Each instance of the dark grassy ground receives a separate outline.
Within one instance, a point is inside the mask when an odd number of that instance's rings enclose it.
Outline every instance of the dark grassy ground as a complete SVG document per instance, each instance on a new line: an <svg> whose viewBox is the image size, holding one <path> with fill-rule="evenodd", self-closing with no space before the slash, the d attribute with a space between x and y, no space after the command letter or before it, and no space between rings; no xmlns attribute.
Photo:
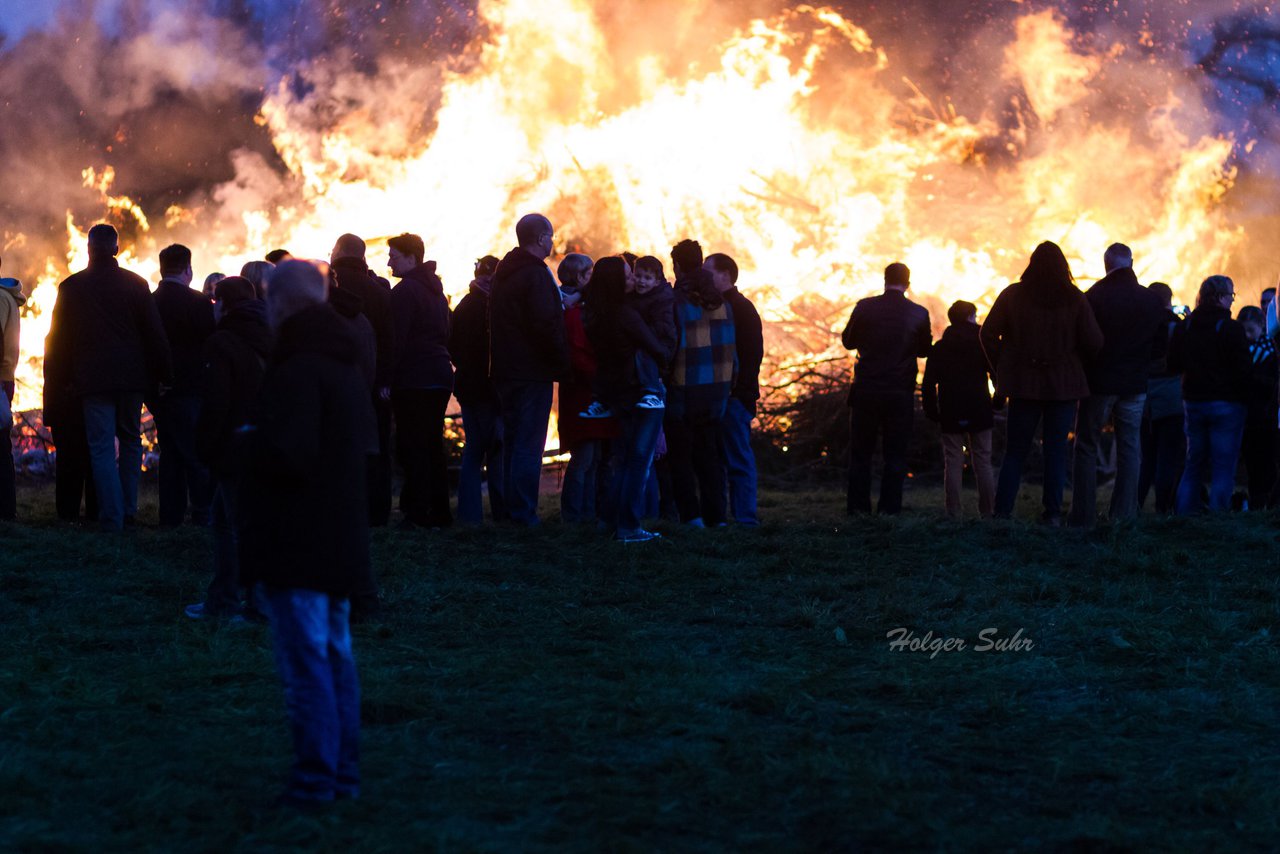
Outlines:
<svg viewBox="0 0 1280 854"><path fill-rule="evenodd" d="M1277 517L1263 514L1191 521L1156 519L1084 533L1013 523L945 522L937 490L910 490L915 510L896 520L842 518L843 496L822 492L765 494L760 530L674 530L660 543L622 548L588 530L551 524L538 531L377 532L374 552L388 604L385 620L355 630L364 694L364 797L317 818L264 809L278 791L290 750L265 628L200 625L181 616L182 605L199 600L210 571L206 532L194 530L111 536L53 526L48 487L25 489L22 512L35 523L0 528L0 850L621 850L1203 850L1277 847L1280 806ZM967 639L969 649L936 655L890 650L885 634L896 627ZM978 632L990 627L1033 640L1031 651L977 652Z"/></svg>

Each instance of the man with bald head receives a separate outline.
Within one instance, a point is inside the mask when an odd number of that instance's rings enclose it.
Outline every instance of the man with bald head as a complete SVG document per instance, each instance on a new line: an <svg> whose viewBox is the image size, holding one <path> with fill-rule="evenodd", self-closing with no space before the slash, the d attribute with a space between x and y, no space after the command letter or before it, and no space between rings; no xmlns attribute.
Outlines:
<svg viewBox="0 0 1280 854"><path fill-rule="evenodd" d="M369 459L369 518L371 525L380 526L388 524L392 502L390 436L392 415L390 386L394 354L394 325L392 320L390 284L370 271L366 261L366 243L360 237L349 233L339 236L331 253L331 283L335 290L329 296L329 300L340 313L350 317L363 314L373 329L376 349L374 379L371 395L378 422L378 452Z"/></svg>
<svg viewBox="0 0 1280 854"><path fill-rule="evenodd" d="M540 214L529 214L520 219L516 227L518 246L505 255L494 274L490 300L490 374L498 393L504 429L506 496L512 521L529 527L538 524L537 510L542 460L555 382L568 371L569 360L561 297L554 278L544 260L552 253L554 230L549 220Z"/></svg>

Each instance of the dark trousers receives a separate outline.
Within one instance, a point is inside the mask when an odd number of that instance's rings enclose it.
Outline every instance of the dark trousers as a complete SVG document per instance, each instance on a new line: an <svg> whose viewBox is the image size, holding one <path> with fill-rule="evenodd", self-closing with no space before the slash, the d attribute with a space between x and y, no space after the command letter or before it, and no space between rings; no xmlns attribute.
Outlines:
<svg viewBox="0 0 1280 854"><path fill-rule="evenodd" d="M1044 477L1042 497L1043 517L1047 522L1061 519L1063 495L1066 481L1067 437L1076 416L1077 401L1039 401L1014 398L1010 400L1008 409L1006 450L1000 471L995 502L995 516L1005 518L1011 516L1020 486L1024 463L1033 443L1037 427L1043 419L1043 443Z"/></svg>
<svg viewBox="0 0 1280 854"><path fill-rule="evenodd" d="M1142 429L1142 464L1139 483L1139 506L1144 506L1149 491L1154 487L1155 497L1155 511L1160 514L1172 514L1176 508L1176 495L1186 456L1186 437L1184 429L1185 416L1177 414L1156 419L1144 418Z"/></svg>
<svg viewBox="0 0 1280 854"><path fill-rule="evenodd" d="M207 590L205 602L206 613L212 615L229 615L239 612L242 599L239 571L238 539L236 527L238 490L235 479L227 477L215 478L211 524L214 554L214 576Z"/></svg>
<svg viewBox="0 0 1280 854"><path fill-rule="evenodd" d="M201 398L196 395L178 395L170 394L152 402L150 407L155 421L160 454L159 473L159 523L163 526L177 526L183 524L190 503L192 523L199 525L209 525L212 496L212 480L207 470L198 458L195 449L196 426L201 406Z"/></svg>
<svg viewBox="0 0 1280 854"><path fill-rule="evenodd" d="M554 393L554 383L550 381L525 381L504 380L496 382L503 426L505 487L504 492L511 520L519 525L530 527L539 524L538 508L543 457Z"/></svg>
<svg viewBox="0 0 1280 854"><path fill-rule="evenodd" d="M721 431L721 417L708 414L687 413L683 416L668 416L663 426L668 447L668 457L675 499L681 521L686 523L701 519L706 526L720 525L726 521L726 502L724 488L726 476L720 445Z"/></svg>
<svg viewBox="0 0 1280 854"><path fill-rule="evenodd" d="M56 426L51 426L50 431L55 448L55 505L58 518L64 521L76 522L80 520L81 505L83 500L86 521L96 521L98 516L98 502L91 466L83 416L78 407L70 407Z"/></svg>
<svg viewBox="0 0 1280 854"><path fill-rule="evenodd" d="M1277 479L1276 457L1277 441L1277 431L1273 422L1261 421L1246 424L1242 441L1241 452L1247 473L1249 509L1260 510L1270 506L1271 495Z"/></svg>
<svg viewBox="0 0 1280 854"><path fill-rule="evenodd" d="M443 433L445 412L451 393L448 388L430 389L397 389L392 393L397 429L397 445L400 462L404 472L404 481L400 497L400 508L406 519L423 527L443 527L452 524Z"/></svg>
<svg viewBox="0 0 1280 854"><path fill-rule="evenodd" d="M460 524L477 525L483 523L482 481L487 481L490 509L493 522L504 521L510 519L505 498L504 454L501 419L496 400L460 402L465 440L459 474L457 518Z"/></svg>
<svg viewBox="0 0 1280 854"><path fill-rule="evenodd" d="M872 456L879 436L882 443L883 465L877 511L882 514L891 515L901 512L904 481L907 474L907 456L910 440L914 407L914 395L899 393L868 393L855 390L850 399L851 410L850 421L851 438L850 461L847 495L847 510L850 514L870 512Z"/></svg>
<svg viewBox="0 0 1280 854"><path fill-rule="evenodd" d="M387 525L390 517L392 501L391 431L393 403L375 395L373 402L377 425L378 453L370 455L367 460L366 475L368 490L367 496L369 520L371 526L378 527Z"/></svg>
<svg viewBox="0 0 1280 854"><path fill-rule="evenodd" d="M11 520L16 517L16 473L14 464L12 440L13 415L11 405L16 389L16 384L12 382L2 382L0 392L5 396L0 402L0 423L5 435L5 453L0 459L0 519Z"/></svg>

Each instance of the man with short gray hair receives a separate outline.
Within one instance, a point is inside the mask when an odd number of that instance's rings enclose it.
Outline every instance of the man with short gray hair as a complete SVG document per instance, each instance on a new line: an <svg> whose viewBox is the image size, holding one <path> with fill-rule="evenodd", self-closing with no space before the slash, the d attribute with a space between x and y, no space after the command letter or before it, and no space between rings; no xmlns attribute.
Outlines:
<svg viewBox="0 0 1280 854"><path fill-rule="evenodd" d="M1106 422L1113 422L1117 465L1109 512L1111 520L1134 518L1138 509L1138 487L1141 465L1141 423L1146 400L1147 380L1152 359L1162 357L1165 349L1165 312L1157 296L1139 283L1133 269L1133 255L1128 245L1112 244L1103 255L1107 274L1085 292L1103 335L1103 348L1085 365L1090 395L1079 402L1075 435L1071 508L1067 523L1077 527L1092 527L1095 523L1098 450Z"/></svg>

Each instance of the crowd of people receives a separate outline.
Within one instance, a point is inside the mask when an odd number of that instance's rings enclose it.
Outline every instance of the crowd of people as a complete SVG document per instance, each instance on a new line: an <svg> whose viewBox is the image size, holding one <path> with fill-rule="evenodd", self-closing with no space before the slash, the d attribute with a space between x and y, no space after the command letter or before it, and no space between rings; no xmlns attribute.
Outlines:
<svg viewBox="0 0 1280 854"><path fill-rule="evenodd" d="M559 496L562 521L598 526L625 544L656 540L646 521L663 516L691 526L757 525L756 469L750 441L764 348L761 317L738 285L735 260L683 239L671 251L672 284L659 257L566 255L551 271L554 231L546 217L531 213L517 223L515 249L478 260L468 293L452 309L421 237L408 233L389 239L387 264L396 286L371 271L362 238L339 236L327 264L292 259L283 249L245 265L238 276L209 275L196 291L190 249L175 244L160 251L157 288L118 265L119 235L107 224L88 232L89 265L60 284L45 350L44 418L55 441L58 517L119 530L135 524L142 454L140 414L144 404L154 417L159 449L159 523L211 526L215 569L204 600L185 609L194 619L270 619L297 752L286 800L309 805L358 794L358 688L348 621L379 609L368 534L393 516L393 449L403 473L399 502L403 527L437 529L453 524L443 429L450 397L458 398L465 440L455 510L459 524L481 524L485 482L493 521L538 526L544 452L557 382L560 444L569 457ZM1088 527L1097 522L1097 479L1106 425L1115 437L1115 479L1107 517L1132 519L1153 491L1156 512L1185 514L1231 507L1238 459L1245 456L1250 506L1272 506L1277 494L1276 292L1232 318L1233 282L1221 275L1203 281L1193 312L1175 310L1168 285L1138 283L1130 249L1117 243L1105 251L1106 276L1082 293L1058 245L1038 245L1019 281L1002 290L981 326L973 302L956 301L936 343L927 309L907 299L911 270L897 262L884 270L884 293L856 303L841 339L857 356L849 397L851 441L847 511L870 513L873 450L882 450L878 513L901 511L921 358L921 409L941 430L946 515L960 515L964 464L969 459L982 516L1010 517L1038 427L1043 445L1043 522ZM1 397L10 421L23 287L0 277ZM16 515L12 459L0 469L0 518ZM1006 408L1006 451L997 478L992 463L994 413ZM1073 485L1070 513L1062 510L1070 454Z"/></svg>

